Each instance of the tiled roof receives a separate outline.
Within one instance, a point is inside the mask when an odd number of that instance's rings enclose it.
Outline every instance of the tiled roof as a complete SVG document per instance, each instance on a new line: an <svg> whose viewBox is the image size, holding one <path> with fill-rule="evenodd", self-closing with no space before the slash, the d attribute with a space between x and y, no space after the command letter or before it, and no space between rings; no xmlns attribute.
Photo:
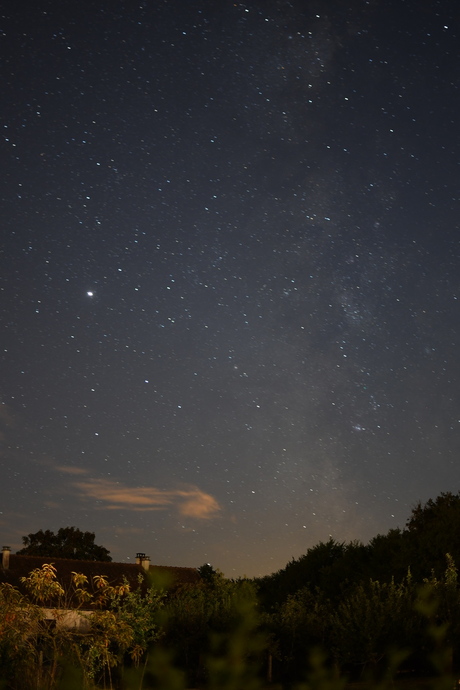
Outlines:
<svg viewBox="0 0 460 690"><path fill-rule="evenodd" d="M89 561L80 560L10 554L8 569L0 568L0 582L8 583L18 588L21 592L26 593L24 586L21 582L21 577L27 577L31 571L45 564L52 564L56 569L57 580L67 592L72 582L72 572L83 573L88 579L88 589L92 592L94 575L106 577L110 585L117 585L122 583L125 577L133 590L139 587L139 574L143 579L143 587L148 586L147 573L141 565L128 563ZM182 567L160 566L150 566L148 573L153 581L164 586L175 586L183 584L190 584L201 580L198 571L193 568Z"/></svg>
<svg viewBox="0 0 460 690"><path fill-rule="evenodd" d="M173 583L178 585L183 584L191 584L199 582L201 579L197 569L188 567L162 566L150 566L149 573L153 576L154 580L157 573L160 577L165 577Z"/></svg>

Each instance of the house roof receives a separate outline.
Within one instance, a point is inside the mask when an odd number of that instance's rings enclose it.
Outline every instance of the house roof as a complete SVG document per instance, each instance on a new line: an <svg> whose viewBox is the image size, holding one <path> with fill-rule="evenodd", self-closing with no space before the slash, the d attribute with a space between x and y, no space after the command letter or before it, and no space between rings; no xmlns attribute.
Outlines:
<svg viewBox="0 0 460 690"><path fill-rule="evenodd" d="M140 586L147 587L150 579L154 583L164 587L171 587L198 582L201 578L196 568L163 566L153 565L146 571L141 564L132 563L102 562L59 558L10 554L8 568L3 568L3 554L0 553L2 560L2 566L0 570L0 583L7 583L14 586L23 593L28 593L20 579L29 575L32 570L40 568L45 564L52 564L56 569L56 576L58 581L67 592L72 582L72 572L83 573L88 579L88 589L92 592L94 584L93 576L104 576L112 586L121 584L125 577L132 589L136 589ZM143 579L141 584L139 576Z"/></svg>

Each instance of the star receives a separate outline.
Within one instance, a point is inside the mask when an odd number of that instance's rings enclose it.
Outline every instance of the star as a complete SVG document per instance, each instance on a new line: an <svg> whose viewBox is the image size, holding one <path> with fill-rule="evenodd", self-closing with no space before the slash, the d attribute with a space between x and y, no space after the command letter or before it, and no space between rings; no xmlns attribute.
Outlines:
<svg viewBox="0 0 460 690"><path fill-rule="evenodd" d="M347 16L326 8L315 18L314 3L263 3L263 14L237 2L233 12L210 3L113 3L95 1L99 19L87 24L84 11L76 16L65 3L47 3L47 13L10 10L2 20L13 56L2 82L2 220L7 240L8 262L0 276L2 337L0 431L3 440L0 484L11 487L3 502L3 539L19 549L18 534L70 524L99 532L115 560L128 558L135 546L175 565L198 565L208 559L229 575L268 574L333 532L333 538L367 540L407 520L407 506L458 486L457 450L460 444L460 364L457 355L460 340L458 207L455 97L457 41L446 2L442 19L430 5L420 14L416 0L398 2L347 3ZM133 490L133 500L102 509L82 494L78 474L102 490L108 464L122 496ZM136 495L135 486L155 487L154 521ZM179 538L175 500L188 535ZM398 504L394 519L388 513L388 496ZM189 537L200 523L206 526L197 541ZM71 483L59 473L67 457ZM429 113L420 92L431 93ZM28 69L31 55L41 74ZM99 42L102 18L108 28Z"/></svg>

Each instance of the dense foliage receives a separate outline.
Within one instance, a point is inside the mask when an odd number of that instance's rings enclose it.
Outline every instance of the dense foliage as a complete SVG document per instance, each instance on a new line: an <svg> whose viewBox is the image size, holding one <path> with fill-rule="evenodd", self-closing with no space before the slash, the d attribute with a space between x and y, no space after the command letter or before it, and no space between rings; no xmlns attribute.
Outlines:
<svg viewBox="0 0 460 690"><path fill-rule="evenodd" d="M6 584L0 585L0 665L7 688L14 690L92 689L97 687L177 690L192 687L226 690L260 690L272 682L305 690L342 690L345 679L362 679L370 675L382 688L391 687L399 672L432 678L432 689L452 688L455 675L460 671L460 587L457 570L460 563L459 532L460 495L442 494L435 500L415 507L404 530L392 530L386 535L378 535L369 544L328 542L319 544L275 574L259 580L229 580L207 564L200 568L201 582L164 592L157 588L131 590L126 582L113 588L104 578L94 576L91 588L84 575L74 573L71 591L63 591L50 564L33 571L23 580L28 597ZM69 609L86 623L80 630L64 624ZM48 604L48 621L43 612Z"/></svg>
<svg viewBox="0 0 460 690"><path fill-rule="evenodd" d="M448 552L456 565L460 565L460 492L456 494L445 492L434 500L430 499L425 505L418 503L414 508L404 530L392 529L385 535L377 535L366 546L359 542L339 543L331 538L326 542L321 542L308 550L304 556L292 560L278 572L258 580L259 590L264 605L269 608L275 606L305 586L313 593L318 589L334 601L339 601L349 591L359 584L374 579L382 582L401 581L410 569L413 578L420 583L434 573L440 577L447 566L445 557Z"/></svg>
<svg viewBox="0 0 460 690"><path fill-rule="evenodd" d="M86 576L76 572L72 573L72 587L66 592L56 577L56 570L52 564L43 564L21 580L29 596L21 595L18 590L6 583L0 584L0 666L3 672L3 679L8 679L10 688L48 690L58 688L67 667L82 681L80 687L91 688L98 682L111 685L115 670L127 659L135 665L139 664L149 645L161 635L156 619L157 613L163 604L163 594L154 588L143 594L140 588L133 592L126 581L114 588L103 576L94 576L91 590Z"/></svg>
<svg viewBox="0 0 460 690"><path fill-rule="evenodd" d="M22 555L67 558L71 559L97 561L103 561L107 562L112 560L107 549L94 543L95 538L95 534L88 531L84 532L75 527L68 527L64 528L60 528L56 534L50 530L45 531L41 530L23 537L22 539L24 547L16 553Z"/></svg>

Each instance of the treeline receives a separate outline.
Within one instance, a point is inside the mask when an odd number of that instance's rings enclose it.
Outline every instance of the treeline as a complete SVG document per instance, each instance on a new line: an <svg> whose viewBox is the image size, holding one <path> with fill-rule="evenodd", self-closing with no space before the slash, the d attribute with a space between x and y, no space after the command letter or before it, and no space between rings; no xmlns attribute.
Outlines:
<svg viewBox="0 0 460 690"><path fill-rule="evenodd" d="M318 590L333 601L341 599L346 592L358 584L372 579L384 583L404 580L410 568L412 578L419 583L433 575L441 577L446 567L446 553L450 554L456 564L460 564L460 494L443 493L434 500L430 499L426 504L418 503L411 514L404 529L392 529L385 535L377 535L366 546L359 542L340 543L332 539L309 549L305 555L288 563L285 568L272 575L257 580L260 594L265 608L278 604L300 589L306 587L312 592Z"/></svg>
<svg viewBox="0 0 460 690"><path fill-rule="evenodd" d="M188 687L205 687L209 678L209 660L216 648L228 650L229 641L242 630L251 631L251 635L243 636L246 647L232 657L239 658L250 657L257 670L258 679L288 687L301 684L312 672L319 653L323 672L330 679L347 678L354 681L369 676L375 679L392 681L398 674L407 673L419 676L449 675L455 673L454 660L459 660L460 592L456 568L451 558L447 556L445 571L440 578L433 576L420 585L408 574L399 582L370 580L348 587L342 596L328 597L319 587L314 591L305 585L269 609L262 607L255 581L229 581L216 574L212 580L176 593L166 606L163 645L174 652L174 665L186 673Z"/></svg>
<svg viewBox="0 0 460 690"><path fill-rule="evenodd" d="M392 682L402 671L433 678L432 690L452 687L455 671L453 663L459 652L460 592L456 568L449 557L442 578L431 577L422 587L408 576L401 583L370 581L353 587L337 604L318 591L314 595L305 586L268 612L261 607L254 580L229 580L214 572L197 584L182 587L168 594L154 585L147 593L131 592L126 584L112 588L102 577L93 596L76 573L72 593L60 591L51 565L33 571L26 581L32 599L42 601L62 595L65 608L55 610L56 626L44 618L42 607L10 588L0 586L0 667L5 688L13 690L94 690L98 688L184 690L192 687L213 690L261 690L271 685L309 690L343 690L344 680L372 679L381 689L394 687ZM87 625L67 628L65 617L69 602Z"/></svg>
<svg viewBox="0 0 460 690"><path fill-rule="evenodd" d="M343 590L328 596L319 587L314 591L307 585L288 595L286 599L272 608L266 619L274 644L274 677L285 683L299 682L308 672L310 650L317 648L323 649L328 667L335 668L340 675L352 680L358 680L369 675L375 678L405 674L416 676L429 676L440 672L449 674L458 673L460 654L460 594L457 570L451 558L447 556L445 573L439 578L433 576L420 583L414 580L409 573L402 580L385 582L371 579L346 586Z"/></svg>
<svg viewBox="0 0 460 690"><path fill-rule="evenodd" d="M306 673L308 650L317 645L326 651L328 662L355 679L370 668L379 673L390 667L396 649L405 650L404 659L399 655L400 671L422 675L432 673L434 668L431 658L436 645L432 639L436 626L445 632L443 641L446 658L443 663L452 672L460 671L460 593L457 580L457 569L460 564L460 495L447 492L424 504L418 503L412 511L404 529L392 529L385 535L378 535L366 545L359 542L340 543L332 539L310 548L302 558L292 560L281 570L269 576L256 580L259 604L269 623L277 652L274 666L281 680L299 680Z"/></svg>
<svg viewBox="0 0 460 690"><path fill-rule="evenodd" d="M442 493L434 500L415 506L404 529L392 529L385 535L378 535L366 545L358 542L342 543L330 539L311 548L300 559L294 559L281 570L269 576L251 580L230 581L207 569L205 580L197 587L177 592L167 606L169 621L165 629L168 644L176 649L175 662L187 672L190 684L202 684L206 678L206 654L209 650L209 641L235 626L235 605L242 590L253 602L258 618L257 629L264 639L263 652L259 655L262 671L273 681L289 684L301 682L311 670L311 650L321 649L325 666L336 674L357 680L368 672L376 675L398 673L424 676L441 672L454 673L460 671L460 593L456 570L460 563L460 493Z"/></svg>
<svg viewBox="0 0 460 690"><path fill-rule="evenodd" d="M24 580L27 596L7 585L0 585L0 665L4 687L14 690L121 688L176 690L193 687L226 690L259 690L270 684L319 690L342 690L345 678L355 680L372 676L382 689L401 673L433 678L433 688L450 687L460 668L460 586L457 569L460 564L460 494L447 493L414 508L404 529L375 537L368 545L330 541L318 544L273 575L257 579L229 580L209 566L200 567L201 582L167 590L159 582L132 592L126 582L114 588L102 577L91 583L75 572L70 592L62 590L50 565L34 571ZM65 625L63 612L70 609L85 622L74 630ZM44 606L55 610L55 625L44 619Z"/></svg>

